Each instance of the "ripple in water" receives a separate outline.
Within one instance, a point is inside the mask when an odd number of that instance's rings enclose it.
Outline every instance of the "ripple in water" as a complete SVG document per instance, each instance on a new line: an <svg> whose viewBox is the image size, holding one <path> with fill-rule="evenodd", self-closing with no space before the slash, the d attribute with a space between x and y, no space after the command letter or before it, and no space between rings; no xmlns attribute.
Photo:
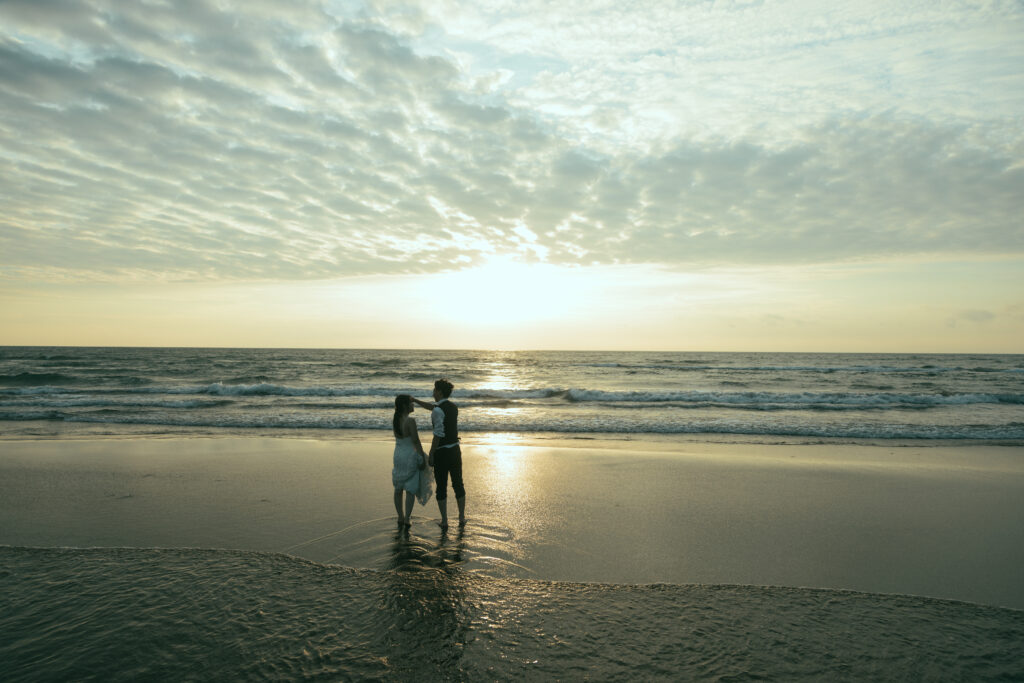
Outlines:
<svg viewBox="0 0 1024 683"><path fill-rule="evenodd" d="M310 678L340 680L540 678L649 679L733 678L804 679L1021 679L1024 669L1017 650L1024 639L1024 612L932 599L804 589L716 586L576 584L488 577L464 570L458 561L435 562L436 550L393 532L394 568L386 571L361 570L315 563L286 555L222 550L94 549L89 550L0 548L0 596L0 659L10 680L205 680Z"/></svg>

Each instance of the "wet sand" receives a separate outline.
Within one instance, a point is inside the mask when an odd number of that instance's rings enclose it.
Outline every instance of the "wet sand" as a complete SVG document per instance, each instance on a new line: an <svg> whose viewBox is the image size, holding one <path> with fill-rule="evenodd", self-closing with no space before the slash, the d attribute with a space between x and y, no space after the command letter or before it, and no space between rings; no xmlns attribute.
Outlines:
<svg viewBox="0 0 1024 683"><path fill-rule="evenodd" d="M497 577L630 584L729 584L827 588L929 596L1024 609L1024 587L1018 578L1024 561L1024 449L1013 447L903 447L832 445L772 445L622 441L505 443L500 436L468 438L464 447L469 523L464 531L440 532L436 505L417 506L408 538L396 532L390 484L391 444L384 439L307 440L280 438L145 438L0 441L0 544L16 546L224 548L280 552L324 563L375 569L456 564L466 571Z"/></svg>

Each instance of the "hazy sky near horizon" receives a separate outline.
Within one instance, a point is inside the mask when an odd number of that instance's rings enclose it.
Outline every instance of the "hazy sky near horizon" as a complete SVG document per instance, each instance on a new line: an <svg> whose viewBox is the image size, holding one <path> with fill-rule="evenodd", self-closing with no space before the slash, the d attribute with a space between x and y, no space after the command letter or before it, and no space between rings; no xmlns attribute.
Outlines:
<svg viewBox="0 0 1024 683"><path fill-rule="evenodd" d="M884 2L390 1L224 1L4 0L0 10L0 344L123 344L132 345L1024 352L1024 4L1018 1Z"/></svg>

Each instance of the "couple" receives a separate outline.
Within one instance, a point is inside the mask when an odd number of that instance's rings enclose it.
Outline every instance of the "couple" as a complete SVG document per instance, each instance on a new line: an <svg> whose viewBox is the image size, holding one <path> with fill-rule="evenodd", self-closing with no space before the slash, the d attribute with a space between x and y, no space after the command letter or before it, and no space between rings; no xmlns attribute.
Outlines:
<svg viewBox="0 0 1024 683"><path fill-rule="evenodd" d="M460 527L465 526L465 490L463 485L461 452L458 433L458 407L448 399L454 386L446 379L439 379L434 383L433 396L435 403L424 402L405 394L396 396L393 429L396 440L393 459L393 473L394 499L399 528L410 528L411 514L416 498L425 506L431 495L430 471L427 466L432 467L437 481L437 501L441 516L440 525L443 531L448 529L447 506L447 482L450 474L458 506ZM433 435L429 455L424 452L418 435L416 421L411 416L414 404L430 409ZM403 490L405 494L404 515L402 503Z"/></svg>

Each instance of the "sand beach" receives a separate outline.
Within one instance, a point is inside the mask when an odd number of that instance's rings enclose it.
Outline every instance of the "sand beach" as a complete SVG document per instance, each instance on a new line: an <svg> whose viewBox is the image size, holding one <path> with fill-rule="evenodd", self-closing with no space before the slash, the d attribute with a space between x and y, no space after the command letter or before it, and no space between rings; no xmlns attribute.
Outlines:
<svg viewBox="0 0 1024 683"><path fill-rule="evenodd" d="M373 432L333 439L266 437L70 438L0 441L0 593L6 597L0 621L0 653L15 680L174 678L180 680L251 677L404 680L558 679L577 680L772 678L815 680L836 675L854 679L999 679L1024 675L1017 647L1024 634L1024 596L1018 576L1024 553L1024 468L1019 447L924 447L718 443L664 440L536 439L497 434L468 437L464 447L469 524L443 533L434 501L416 509L410 532L397 530L390 489L391 441Z"/></svg>

